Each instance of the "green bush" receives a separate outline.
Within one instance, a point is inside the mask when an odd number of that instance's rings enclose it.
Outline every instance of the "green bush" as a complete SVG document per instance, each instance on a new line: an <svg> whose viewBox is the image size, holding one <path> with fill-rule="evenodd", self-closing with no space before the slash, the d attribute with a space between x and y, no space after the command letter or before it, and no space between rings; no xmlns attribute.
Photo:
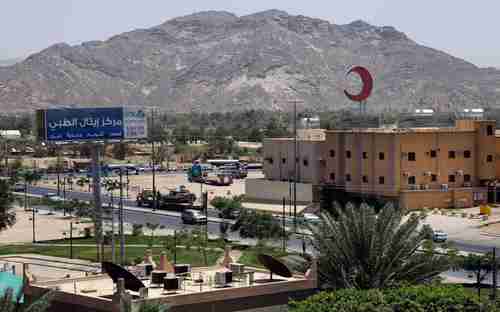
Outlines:
<svg viewBox="0 0 500 312"><path fill-rule="evenodd" d="M476 295L466 291L465 289L459 286L445 285L420 285L416 286L407 286L399 288L383 289L358 290L354 289L346 289L330 292L323 292L313 296L303 301L290 303L290 312L357 312L380 311L403 311L408 312L443 311L473 311L494 312L499 310L492 306L481 305Z"/></svg>

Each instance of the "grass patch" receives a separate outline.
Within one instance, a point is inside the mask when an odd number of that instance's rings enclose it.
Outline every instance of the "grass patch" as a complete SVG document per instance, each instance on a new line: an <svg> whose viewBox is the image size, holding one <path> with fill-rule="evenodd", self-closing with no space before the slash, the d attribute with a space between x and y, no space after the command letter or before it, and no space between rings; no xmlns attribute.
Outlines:
<svg viewBox="0 0 500 312"><path fill-rule="evenodd" d="M18 255L27 253L69 258L70 254L69 246L39 246L30 244L24 245L8 245L0 246L0 255L14 254ZM197 249L193 248L189 250L177 248L177 263L188 263L194 266L210 266L215 264L217 259L222 256L223 251L207 250L207 264L205 264L203 254ZM92 246L87 247L75 246L73 249L73 255L75 259L79 259L92 261L96 262L97 254L96 247ZM127 246L125 252L127 265L134 262L142 261L145 249L144 247L133 247ZM153 254L155 261L159 262L159 256L163 248L153 248ZM108 260L112 260L111 249L108 245L105 249L104 259ZM173 251L167 251L168 259L173 262L174 256ZM116 252L117 259L119 256L119 250L117 247Z"/></svg>
<svg viewBox="0 0 500 312"><path fill-rule="evenodd" d="M130 235L125 235L125 244L130 245L150 245L151 243L155 246L164 246L168 239L171 244L173 241L173 236L155 236L153 240L151 240L151 237L147 235L134 236ZM197 248L196 243L189 238L178 237L177 242L177 246L183 246L190 245L194 248ZM73 244L95 244L95 237L89 237L87 238L73 238ZM223 245L220 240L208 240L207 247L212 248L223 248ZM58 240L45 241L44 243L63 244L70 244L69 239L62 239ZM120 237L116 236L116 243L117 245Z"/></svg>

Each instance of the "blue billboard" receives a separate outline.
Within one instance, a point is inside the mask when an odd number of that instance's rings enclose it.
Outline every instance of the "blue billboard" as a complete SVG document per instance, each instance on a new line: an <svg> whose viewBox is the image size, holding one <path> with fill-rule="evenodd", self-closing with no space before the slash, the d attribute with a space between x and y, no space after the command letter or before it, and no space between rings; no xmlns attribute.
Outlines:
<svg viewBox="0 0 500 312"><path fill-rule="evenodd" d="M119 107L112 108L82 108L60 109L50 109L40 111L38 119L39 136L42 140L63 142L68 141L118 140L123 139L132 139L143 138L147 136L145 115L144 110Z"/></svg>
<svg viewBox="0 0 500 312"><path fill-rule="evenodd" d="M123 138L123 110L120 106L119 108L93 108L71 109L50 109L46 111L46 121L47 141L54 141L92 140L109 139L119 139Z"/></svg>

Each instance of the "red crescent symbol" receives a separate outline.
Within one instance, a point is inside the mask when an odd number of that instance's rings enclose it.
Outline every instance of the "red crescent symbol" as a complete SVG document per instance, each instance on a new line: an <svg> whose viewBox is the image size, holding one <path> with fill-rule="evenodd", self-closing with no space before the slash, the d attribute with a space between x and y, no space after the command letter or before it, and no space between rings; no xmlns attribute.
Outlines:
<svg viewBox="0 0 500 312"><path fill-rule="evenodd" d="M362 81L363 85L362 89L360 93L356 95L350 94L348 91L344 90L345 95L351 100L354 101L361 102L367 99L371 94L373 87L373 79L370 73L366 68L360 66L356 66L349 70L346 76L353 72L358 74Z"/></svg>

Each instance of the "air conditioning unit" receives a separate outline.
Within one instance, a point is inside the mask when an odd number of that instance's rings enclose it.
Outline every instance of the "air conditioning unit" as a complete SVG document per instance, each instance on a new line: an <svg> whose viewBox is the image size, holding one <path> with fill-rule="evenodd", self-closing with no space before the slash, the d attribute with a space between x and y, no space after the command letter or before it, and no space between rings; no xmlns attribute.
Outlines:
<svg viewBox="0 0 500 312"><path fill-rule="evenodd" d="M461 176L465 175L464 174L463 170L457 170L456 173L457 175Z"/></svg>
<svg viewBox="0 0 500 312"><path fill-rule="evenodd" d="M217 287L224 287L228 286L228 284L232 283L232 272L230 271L226 271L222 272L216 272L214 281L215 281L216 288Z"/></svg>

